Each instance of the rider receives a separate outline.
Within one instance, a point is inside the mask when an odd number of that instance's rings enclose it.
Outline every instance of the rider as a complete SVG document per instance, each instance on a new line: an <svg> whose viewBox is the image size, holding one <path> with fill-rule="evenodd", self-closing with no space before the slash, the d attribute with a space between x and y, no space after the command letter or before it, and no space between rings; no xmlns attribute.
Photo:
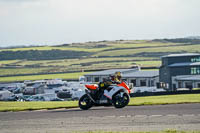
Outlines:
<svg viewBox="0 0 200 133"><path fill-rule="evenodd" d="M122 78L121 72L117 71L117 73L116 71L113 78L113 82L116 83L120 83L121 81L121 76Z"/></svg>
<svg viewBox="0 0 200 133"><path fill-rule="evenodd" d="M109 75L111 76L107 79L106 79L102 82L100 82L99 87L103 89L108 89L108 87L112 84L117 84L121 83L121 79L122 75L121 77L121 72L115 72L115 74L113 75Z"/></svg>
<svg viewBox="0 0 200 133"><path fill-rule="evenodd" d="M109 82L105 82L106 87L104 89L104 95L109 98L112 99L110 95L113 93L111 91L111 94L109 93L110 91L113 87L110 87L111 84L120 84L121 83L121 79L122 75L121 77L121 72L118 71L113 74L115 75L110 75L110 81Z"/></svg>

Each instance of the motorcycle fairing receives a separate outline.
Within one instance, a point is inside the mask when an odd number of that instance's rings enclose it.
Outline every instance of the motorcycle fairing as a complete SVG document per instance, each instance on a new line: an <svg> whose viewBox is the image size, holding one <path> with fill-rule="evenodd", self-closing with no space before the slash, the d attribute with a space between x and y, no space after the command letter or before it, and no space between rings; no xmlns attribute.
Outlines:
<svg viewBox="0 0 200 133"><path fill-rule="evenodd" d="M105 90L104 91L104 95L110 99L112 100L113 95L117 93L118 91L122 90L126 93L128 93L128 92L124 87L120 86L113 86L113 89L109 90L111 91Z"/></svg>
<svg viewBox="0 0 200 133"><path fill-rule="evenodd" d="M130 94L131 91L130 90L129 86L127 86L127 84L123 82L119 84L116 86L121 86L125 88L128 92Z"/></svg>
<svg viewBox="0 0 200 133"><path fill-rule="evenodd" d="M92 85L85 85L85 87L91 90L95 90L99 87L98 86L94 84Z"/></svg>

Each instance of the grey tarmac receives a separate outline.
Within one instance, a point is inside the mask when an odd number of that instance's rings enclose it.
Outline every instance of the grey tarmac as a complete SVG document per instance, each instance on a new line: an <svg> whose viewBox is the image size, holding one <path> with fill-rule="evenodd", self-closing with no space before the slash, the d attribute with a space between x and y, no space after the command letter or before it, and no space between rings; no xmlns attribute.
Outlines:
<svg viewBox="0 0 200 133"><path fill-rule="evenodd" d="M185 130L200 131L200 104L173 104L171 105L165 105L143 106L128 106L122 109L116 109L113 107L94 107L87 111L83 111L78 108L74 109L66 109L48 110L34 111L12 112L0 112L0 133L66 133L74 131L112 131L159 131L171 129L174 130Z"/></svg>

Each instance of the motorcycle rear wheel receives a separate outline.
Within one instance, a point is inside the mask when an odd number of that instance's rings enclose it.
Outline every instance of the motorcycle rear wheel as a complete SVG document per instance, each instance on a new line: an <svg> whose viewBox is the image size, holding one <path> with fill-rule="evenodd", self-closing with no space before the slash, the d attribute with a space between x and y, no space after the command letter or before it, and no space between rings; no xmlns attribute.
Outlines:
<svg viewBox="0 0 200 133"><path fill-rule="evenodd" d="M121 98L120 93L118 93L114 96L113 100L113 104L115 108L122 108L126 106L126 104L127 106L130 100L130 98L128 94L126 93L125 92Z"/></svg>
<svg viewBox="0 0 200 133"><path fill-rule="evenodd" d="M87 94L84 94L79 100L79 105L80 109L85 110L87 110L93 106L93 102L92 101Z"/></svg>

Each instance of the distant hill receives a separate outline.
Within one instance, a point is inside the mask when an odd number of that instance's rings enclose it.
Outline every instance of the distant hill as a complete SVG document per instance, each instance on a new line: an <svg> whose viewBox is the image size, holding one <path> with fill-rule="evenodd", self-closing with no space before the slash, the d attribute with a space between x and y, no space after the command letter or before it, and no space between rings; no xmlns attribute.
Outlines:
<svg viewBox="0 0 200 133"><path fill-rule="evenodd" d="M153 41L164 42L167 43L165 42L179 43L194 44L200 44L200 36L192 36L190 37L182 38L168 39L156 39Z"/></svg>
<svg viewBox="0 0 200 133"><path fill-rule="evenodd" d="M69 72L73 72L92 71L108 69L119 68L130 68L138 65L144 68L155 68L159 67L161 63L160 58L162 56L170 54L183 53L200 53L200 39L197 37L189 37L187 38L164 39L146 40L128 40L102 41L94 42L78 43L66 44L54 46L35 46L15 48L8 48L0 49L0 76L6 76L34 74L64 73Z"/></svg>
<svg viewBox="0 0 200 133"><path fill-rule="evenodd" d="M78 43L66 44L55 46L41 46L27 47L0 49L0 60L48 60L71 59L94 58L107 58L111 57L115 58L120 57L127 58L131 57L150 58L159 59L159 56L161 56L172 53L196 52L200 51L195 47L199 47L200 41L200 36L193 36L185 38L165 39L145 40L128 40L104 41L94 42ZM195 45L197 46L190 46Z"/></svg>
<svg viewBox="0 0 200 133"><path fill-rule="evenodd" d="M185 37L188 39L200 39L200 36L188 36L190 37Z"/></svg>

